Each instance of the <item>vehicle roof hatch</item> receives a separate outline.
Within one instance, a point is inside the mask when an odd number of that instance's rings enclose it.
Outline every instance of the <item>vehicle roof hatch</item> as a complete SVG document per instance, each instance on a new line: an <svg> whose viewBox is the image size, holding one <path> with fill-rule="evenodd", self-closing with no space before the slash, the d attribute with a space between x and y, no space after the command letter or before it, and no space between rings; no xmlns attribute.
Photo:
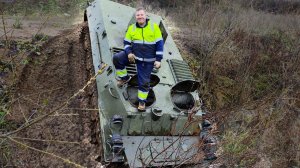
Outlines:
<svg viewBox="0 0 300 168"><path fill-rule="evenodd" d="M189 92L193 92L199 88L200 84L198 81L192 80L183 80L185 81L181 81L174 85L171 89L171 91Z"/></svg>
<svg viewBox="0 0 300 168"><path fill-rule="evenodd" d="M153 74L151 74L150 79L150 87L154 87L155 86L160 82L160 78L157 76ZM138 79L137 75L133 75L129 81L128 84L130 86L138 86Z"/></svg>

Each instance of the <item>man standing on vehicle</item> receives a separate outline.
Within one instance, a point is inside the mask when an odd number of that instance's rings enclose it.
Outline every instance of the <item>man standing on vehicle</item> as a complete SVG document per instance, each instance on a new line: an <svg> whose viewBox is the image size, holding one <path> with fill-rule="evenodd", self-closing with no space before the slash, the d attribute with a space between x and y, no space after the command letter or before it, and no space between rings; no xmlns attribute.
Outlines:
<svg viewBox="0 0 300 168"><path fill-rule="evenodd" d="M145 103L148 96L150 84L150 80L151 72L154 67L158 69L161 65L161 61L163 57L163 41L161 32L158 25L152 22L146 18L146 12L144 8L137 8L135 13L136 23L129 26L127 30L126 35L124 41L124 52L117 53L113 57L113 62L115 66L117 71L116 73L120 80L118 80L118 86L122 86L124 84L129 80L129 76L127 75L126 66L130 63L136 63L137 67L138 85L138 98L139 102L138 111L145 111Z"/></svg>

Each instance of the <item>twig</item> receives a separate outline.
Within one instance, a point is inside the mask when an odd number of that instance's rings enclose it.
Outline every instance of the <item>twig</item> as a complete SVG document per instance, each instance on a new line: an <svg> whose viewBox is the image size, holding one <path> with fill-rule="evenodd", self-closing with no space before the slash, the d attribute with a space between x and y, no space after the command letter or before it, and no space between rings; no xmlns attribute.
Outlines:
<svg viewBox="0 0 300 168"><path fill-rule="evenodd" d="M5 39L5 48L3 53L6 53L9 47L9 45L7 44L9 44L7 35L8 31L7 33L4 19L4 12L0 7L0 11L2 18L1 16L2 20L3 28ZM2 55L0 55L1 60L2 59ZM4 57L4 54L3 55Z"/></svg>
<svg viewBox="0 0 300 168"><path fill-rule="evenodd" d="M71 100L72 100L76 97L81 93L83 93L86 88L93 82L91 81L95 81L97 76L103 73L105 68L106 68L107 64L104 64L98 72L89 80L85 86L68 99L64 103L59 106L54 110L50 112L49 113L39 117L34 120L30 122L26 125L8 133L0 135L0 138L5 138L20 131L33 125L34 124L39 122L43 120L49 116L65 107L69 104Z"/></svg>
<svg viewBox="0 0 300 168"><path fill-rule="evenodd" d="M14 30L12 28L8 30L6 30L6 34L5 35L5 31L3 29L4 34L0 36L0 38L1 38L7 34L12 31Z"/></svg>
<svg viewBox="0 0 300 168"><path fill-rule="evenodd" d="M5 39L6 39L6 43L8 43L8 39L5 25L4 18L4 11L1 9L0 8L0 12L2 16L2 21L4 33Z"/></svg>
<svg viewBox="0 0 300 168"><path fill-rule="evenodd" d="M48 142L45 150L44 151L48 152L51 145L51 142ZM51 140L53 139L53 138L49 130L47 130L48 133ZM47 155L43 155L41 158L41 160L42 160L47 157L49 157ZM36 168L37 168L37 167L36 166Z"/></svg>
<svg viewBox="0 0 300 168"><path fill-rule="evenodd" d="M153 161L155 161L155 159L163 153L179 140L181 139L183 134L185 131L192 123L197 122L197 120L192 121L186 122L185 127L181 130L183 131L179 134L178 138L165 148L159 153L154 157L152 159L145 167L146 167L150 166Z"/></svg>
<svg viewBox="0 0 300 168"><path fill-rule="evenodd" d="M145 137L145 135L142 140L140 142L137 149L135 154L135 158L133 164L134 167L135 163L137 155L138 150L140 147L140 146L142 143ZM143 165L144 165L144 164L143 163Z"/></svg>
<svg viewBox="0 0 300 168"><path fill-rule="evenodd" d="M189 114L182 130L179 134L178 138L176 139L166 147L164 147L162 151L159 152L157 151L158 154L151 158L150 162L149 162L145 164L144 162L147 161L150 156L150 155L145 159L143 159L140 160L143 165L143 167L147 167L151 166L151 164L157 157L161 155L167 150L172 147L174 148L174 144L178 141L179 141L179 145L182 138L182 136L186 129L187 128L192 124L199 121L200 120L193 120L192 116L195 115L195 114L198 109L196 106L189 111ZM138 146L138 148L134 157L135 158L134 161L133 166L134 166L137 154L137 153L140 148ZM174 150L172 154L170 154L170 156L174 154L174 152L179 149L177 149L180 146L177 146L176 149L173 149ZM161 166L163 166L166 161L167 160L165 160ZM139 145L140 146L143 140L142 140ZM178 154L174 155L177 156L177 155ZM142 158L142 156L140 157ZM192 147L191 148L192 150ZM141 150L140 151L141 153Z"/></svg>
<svg viewBox="0 0 300 168"><path fill-rule="evenodd" d="M21 96L12 101L11 103L13 103L19 99L20 99L27 96L31 96L44 93L51 92L57 90L63 89L64 88L60 87L58 88L47 90L37 93L30 94Z"/></svg>
<svg viewBox="0 0 300 168"><path fill-rule="evenodd" d="M187 151L186 153L185 151L186 154L187 155L189 151L193 150L193 149L198 147L198 149L197 154L192 156L189 158L187 158L187 156L183 157L186 159L182 161L177 164L174 164L177 166L173 168L177 168L183 165L184 164L185 164L191 161L192 160L196 159L197 155L199 151L199 149L200 147L195 145L195 144L191 146Z"/></svg>
<svg viewBox="0 0 300 168"><path fill-rule="evenodd" d="M25 96L24 95L22 99L33 104L34 105L39 106L41 108L45 108L45 105L43 106L39 104L39 101L35 101Z"/></svg>
<svg viewBox="0 0 300 168"><path fill-rule="evenodd" d="M64 143L74 144L78 144L79 146L80 142L71 142L67 141L53 140L48 140L36 139L30 138L16 137L10 137L14 139L19 139L33 141L48 142Z"/></svg>
<svg viewBox="0 0 300 168"><path fill-rule="evenodd" d="M78 164L73 162L68 159L66 159L52 153L51 153L38 149L35 148L27 145L14 139L10 137L6 137L13 142L22 146L29 149L42 153L52 156L61 160L64 162L72 165L79 168L84 168L84 167Z"/></svg>
<svg viewBox="0 0 300 168"><path fill-rule="evenodd" d="M34 36L35 38L38 33L39 35L39 33L42 29L43 27L49 19L49 15L42 24L40 28L38 30Z"/></svg>
<svg viewBox="0 0 300 168"><path fill-rule="evenodd" d="M21 107L20 101L18 101L18 105L20 110L22 114L24 119L25 119L25 123L28 123L28 120L25 115Z"/></svg>
<svg viewBox="0 0 300 168"><path fill-rule="evenodd" d="M79 116L79 114L56 114L52 115L49 116L53 117L66 116Z"/></svg>
<svg viewBox="0 0 300 168"><path fill-rule="evenodd" d="M67 110L74 110L87 111L99 111L99 109L90 109L76 108L64 108Z"/></svg>

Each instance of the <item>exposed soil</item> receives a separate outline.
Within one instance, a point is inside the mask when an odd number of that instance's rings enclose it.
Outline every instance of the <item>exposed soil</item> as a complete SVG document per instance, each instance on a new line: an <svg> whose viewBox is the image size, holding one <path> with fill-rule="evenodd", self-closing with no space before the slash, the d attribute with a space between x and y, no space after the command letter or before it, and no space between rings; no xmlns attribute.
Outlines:
<svg viewBox="0 0 300 168"><path fill-rule="evenodd" d="M16 29L13 29L13 25L15 24L15 20L13 19L6 19L6 24L8 27L8 28L7 32L9 37L13 39L18 39L18 40L31 38L35 33L43 33L46 35L56 35L58 34L58 30L53 29L53 27L49 24L43 26L40 21L32 21L24 20L20 21L20 28ZM2 34L0 35L4 36L4 33L5 32L1 32Z"/></svg>
<svg viewBox="0 0 300 168"><path fill-rule="evenodd" d="M6 35L8 39L13 40L27 40L33 37L34 35L38 34L42 34L47 36L52 37L59 35L62 31L66 30L70 30L72 28L71 25L78 24L83 21L82 20L82 16L66 16L54 17L46 16L32 17L34 16L28 17L20 17L5 16L4 19ZM0 39L5 39L4 28L3 24L1 22L0 29Z"/></svg>
<svg viewBox="0 0 300 168"><path fill-rule="evenodd" d="M29 57L29 62L23 69L16 85L15 88L11 113L7 116L7 120L13 124L12 130L21 126L27 122L35 119L39 116L46 114L67 101L70 97L84 86L94 74L87 23L83 23L72 30L67 30L60 35L52 38L43 45L40 55L32 54ZM101 149L99 143L99 123L97 107L97 91L96 86L93 82L86 90L74 99L70 101L67 107L63 108L41 121L13 135L15 137L28 138L32 140L15 139L29 146L58 156L85 167L97 167L101 165L99 161L101 160L100 153ZM50 155L39 152L29 149L7 140L8 147L6 153L8 158L0 157L0 167L74 167L74 165ZM34 141L34 139L45 140L53 140L51 141ZM59 141L68 141L66 142L57 142Z"/></svg>

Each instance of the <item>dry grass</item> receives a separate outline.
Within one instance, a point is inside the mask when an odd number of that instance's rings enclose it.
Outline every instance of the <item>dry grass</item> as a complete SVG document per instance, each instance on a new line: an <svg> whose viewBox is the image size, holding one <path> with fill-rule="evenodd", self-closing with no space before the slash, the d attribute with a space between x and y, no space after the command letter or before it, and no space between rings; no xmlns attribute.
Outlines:
<svg viewBox="0 0 300 168"><path fill-rule="evenodd" d="M238 4L232 5L225 2L220 2L216 4L190 3L190 6L173 8L166 13L166 18L173 20L178 28L171 32L176 36L176 42L183 52L184 57L192 68L193 72L202 83L200 90L200 95L204 101L206 107L212 111L212 117L223 130L221 144L223 153L218 161L230 166L251 167L269 166L276 167L299 167L300 146L299 148L300 137L297 133L300 129L299 121L300 89L299 66L300 40L299 15L289 14L276 15L251 9L241 8Z"/></svg>
<svg viewBox="0 0 300 168"><path fill-rule="evenodd" d="M152 3L151 10L164 16L169 23L173 23L171 29L173 35L186 60L192 68L193 73L202 83L200 90L200 95L204 101L206 107L212 111L211 116L218 124L222 132L221 155L217 162L221 162L230 167L234 166L245 167L300 167L300 145L300 127L299 123L300 103L300 71L298 67L300 63L300 20L300 16L295 14L297 10L282 12L276 15L266 10L260 10L246 6L237 1L204 1L194 0L187 4L166 1L161 3ZM161 10L162 5L168 6ZM282 3L276 0L277 4Z"/></svg>

